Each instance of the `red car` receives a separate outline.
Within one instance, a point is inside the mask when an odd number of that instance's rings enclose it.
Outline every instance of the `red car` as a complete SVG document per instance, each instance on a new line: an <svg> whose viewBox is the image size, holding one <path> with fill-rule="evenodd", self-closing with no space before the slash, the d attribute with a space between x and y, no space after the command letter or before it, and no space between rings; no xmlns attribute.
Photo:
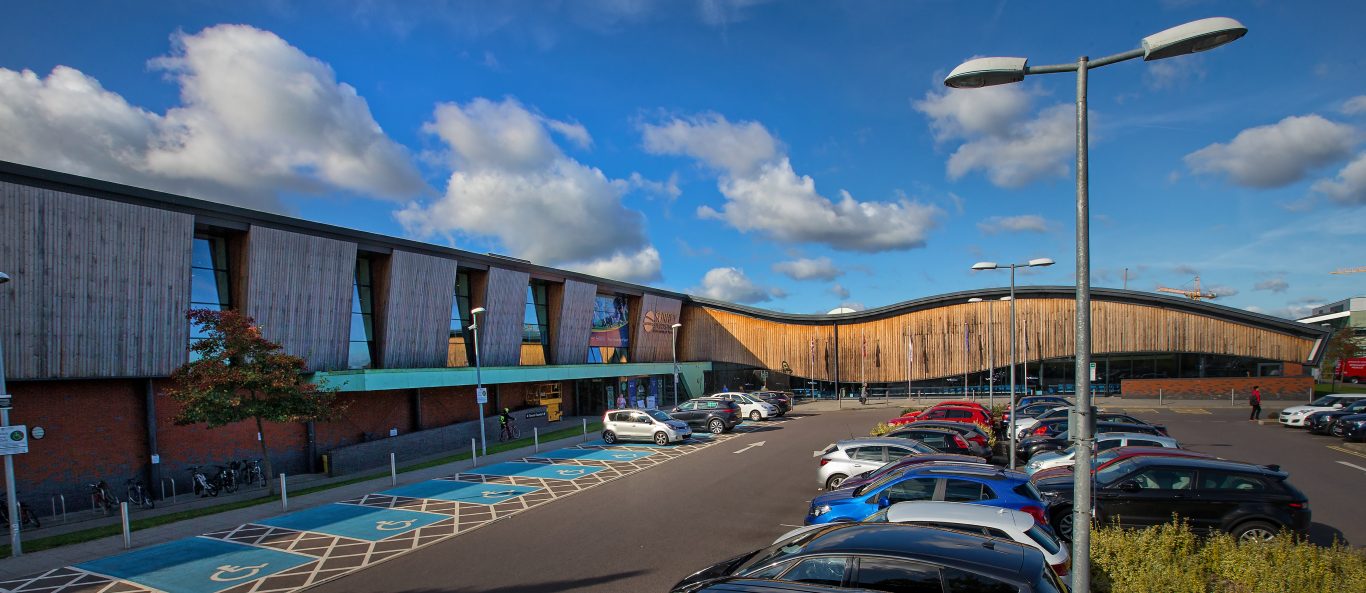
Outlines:
<svg viewBox="0 0 1366 593"><path fill-rule="evenodd" d="M895 418L887 423L891 426L899 426L919 420L940 420L971 423L990 426L990 413L980 406L975 407L945 403L920 412L909 413L901 417Z"/></svg>
<svg viewBox="0 0 1366 593"><path fill-rule="evenodd" d="M1133 446L1135 447L1120 447L1096 453L1093 463L1093 473L1124 459L1135 457L1177 457L1200 458L1215 458L1215 455L1184 449L1174 448ZM1068 475L1072 474L1073 466L1065 466L1041 470L1030 476L1032 482L1044 479Z"/></svg>

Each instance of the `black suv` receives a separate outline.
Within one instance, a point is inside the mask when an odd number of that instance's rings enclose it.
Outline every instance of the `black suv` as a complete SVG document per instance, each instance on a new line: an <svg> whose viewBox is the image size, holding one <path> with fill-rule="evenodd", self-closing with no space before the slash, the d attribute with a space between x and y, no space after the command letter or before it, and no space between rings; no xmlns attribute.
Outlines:
<svg viewBox="0 0 1366 593"><path fill-rule="evenodd" d="M1337 437L1344 437L1346 427L1339 422L1340 419L1347 416L1366 413L1366 398L1350 404L1340 409L1313 413L1306 418L1304 423L1306 428L1313 434L1330 434Z"/></svg>
<svg viewBox="0 0 1366 593"><path fill-rule="evenodd" d="M918 426L913 423L899 428L884 436L918 440L938 452L951 454L968 455L990 460L990 450L986 447L969 441L959 432L949 428L926 426Z"/></svg>
<svg viewBox="0 0 1366 593"><path fill-rule="evenodd" d="M670 417L686 422L690 427L705 430L714 434L732 431L740 422L741 410L739 404L727 399L706 397L693 399L680 404L669 412Z"/></svg>
<svg viewBox="0 0 1366 593"><path fill-rule="evenodd" d="M1310 523L1311 514L1306 496L1287 481L1288 475L1276 466L1262 466L1226 460L1170 457L1130 457L1097 471L1095 479L1096 518L1102 522L1115 521L1126 527L1144 527L1170 522L1175 514L1186 520L1196 533L1224 531L1241 540L1271 540L1282 530L1304 534ZM1050 502L1050 519L1057 532L1065 539L1071 539L1073 478L1068 475L1036 481L1035 485Z"/></svg>
<svg viewBox="0 0 1366 593"><path fill-rule="evenodd" d="M1070 444L1071 438L1065 430L1052 436L1032 436L1017 442L1018 451L1026 460L1041 452L1066 449ZM1095 434L1122 432L1166 436L1164 428L1146 424L1136 424L1116 422L1097 422ZM1061 428L1066 428L1065 420Z"/></svg>

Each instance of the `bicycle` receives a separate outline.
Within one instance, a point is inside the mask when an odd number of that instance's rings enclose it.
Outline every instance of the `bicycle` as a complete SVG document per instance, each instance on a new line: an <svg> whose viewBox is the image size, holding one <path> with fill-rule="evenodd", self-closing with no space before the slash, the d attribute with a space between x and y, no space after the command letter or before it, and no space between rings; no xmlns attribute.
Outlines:
<svg viewBox="0 0 1366 593"><path fill-rule="evenodd" d="M41 528L41 524L38 518L27 505L20 501L17 504L20 520L20 529L31 524L34 529ZM8 501L6 497L0 495L0 520L3 524L3 530L9 530L10 518L8 512Z"/></svg>
<svg viewBox="0 0 1366 593"><path fill-rule="evenodd" d="M238 487L237 482L237 471L229 466L216 466L218 471L215 477L219 488L229 493L233 493L237 491Z"/></svg>
<svg viewBox="0 0 1366 593"><path fill-rule="evenodd" d="M249 486L253 485L259 481L263 488L267 486L265 478L260 463L260 459L243 460L241 465L242 471L241 475L245 484Z"/></svg>
<svg viewBox="0 0 1366 593"><path fill-rule="evenodd" d="M126 488L126 497L130 505L134 505L149 509L154 508L154 502L149 492L146 491L142 482L136 479L128 479L125 484Z"/></svg>
<svg viewBox="0 0 1366 593"><path fill-rule="evenodd" d="M500 432L499 441L508 441L520 439L522 435L520 427L516 425L515 421L510 420L504 424Z"/></svg>
<svg viewBox="0 0 1366 593"><path fill-rule="evenodd" d="M96 482L89 484L90 492L92 496L92 504L94 508L100 508L107 513L112 511L114 507L119 502L108 485L103 479Z"/></svg>
<svg viewBox="0 0 1366 593"><path fill-rule="evenodd" d="M218 496L219 490L214 481L209 480L203 471L201 471L200 466L191 466L189 469L192 474L192 485L194 494L201 497L210 496L214 497Z"/></svg>

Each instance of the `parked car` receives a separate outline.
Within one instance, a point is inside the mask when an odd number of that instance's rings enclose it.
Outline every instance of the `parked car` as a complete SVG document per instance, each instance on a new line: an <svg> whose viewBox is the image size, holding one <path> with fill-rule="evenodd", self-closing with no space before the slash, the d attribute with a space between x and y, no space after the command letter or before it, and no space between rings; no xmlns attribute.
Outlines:
<svg viewBox="0 0 1366 593"><path fill-rule="evenodd" d="M1099 452L1094 455L1092 466L1093 473L1121 460L1131 457L1182 457L1216 459L1215 455L1179 448L1135 446L1126 446ZM1073 473L1074 465L1066 465L1038 471L1030 475L1031 481L1036 483L1042 480L1064 476L1070 477Z"/></svg>
<svg viewBox="0 0 1366 593"><path fill-rule="evenodd" d="M741 577L724 577L703 582L695 588L678 589L678 591L686 591L690 593L848 593L849 589L837 586L823 585L771 579L764 579Z"/></svg>
<svg viewBox="0 0 1366 593"><path fill-rule="evenodd" d="M605 411L603 418L602 440L610 445L620 440L651 441L661 446L686 440L691 437L692 432L687 423L673 418L667 414L655 409L618 409Z"/></svg>
<svg viewBox="0 0 1366 593"><path fill-rule="evenodd" d="M880 437L866 437L841 441L830 445L822 454L819 463L818 475L819 483L828 490L838 489L848 476L875 470L889 463L898 461L910 455L927 454L935 453L935 450L924 444L909 439Z"/></svg>
<svg viewBox="0 0 1366 593"><path fill-rule="evenodd" d="M756 397L752 398L747 394L739 392L723 392L709 396L732 400L740 406L742 418L747 418L752 421L757 421L778 416L778 410L776 406Z"/></svg>
<svg viewBox="0 0 1366 593"><path fill-rule="evenodd" d="M1282 410L1278 418L1279 422L1282 426L1297 427L1302 427L1306 417L1315 412L1338 410L1359 400L1366 399L1366 394L1329 394L1321 397L1306 405L1290 407Z"/></svg>
<svg viewBox="0 0 1366 593"><path fill-rule="evenodd" d="M1045 396L1025 396L1017 399L1015 405L1016 410L1028 406L1040 404L1051 404L1055 407L1069 407L1073 405L1071 401L1063 397L1057 396ZM1012 414L1012 410L1005 410L1000 418L1001 426L1006 427Z"/></svg>
<svg viewBox="0 0 1366 593"><path fill-rule="evenodd" d="M783 416L792 409L792 397L782 392L772 391L757 391L749 394L752 397L757 397L773 405L778 408L778 416Z"/></svg>
<svg viewBox="0 0 1366 593"><path fill-rule="evenodd" d="M1067 425L1068 410L1065 408L1052 411L1035 419L1026 421L1017 434L1017 441L1032 435L1051 435L1066 429ZM1114 412L1096 411L1096 422L1113 422L1146 425L1156 428L1159 434L1166 435L1168 430L1165 425L1148 422L1124 413ZM1041 432L1041 425L1045 427Z"/></svg>
<svg viewBox="0 0 1366 593"><path fill-rule="evenodd" d="M680 404L669 412L671 417L685 422L691 427L706 430L714 435L732 431L740 422L741 407L733 401L717 398L696 398Z"/></svg>
<svg viewBox="0 0 1366 593"><path fill-rule="evenodd" d="M1155 435L1131 433L1104 433L1097 435L1095 446L1095 454L1114 449L1128 447L1136 447L1179 448L1179 443L1171 437ZM1031 476L1039 471L1059 467L1072 467L1075 462L1075 446L1070 446L1065 449L1040 453L1031 459L1024 467L1024 471Z"/></svg>
<svg viewBox="0 0 1366 593"><path fill-rule="evenodd" d="M731 577L761 578L866 591L908 592L937 591L963 592L1061 593L1067 590L1037 549L1009 541L933 527L887 523L834 525L806 532L767 547L716 563L687 577L674 586L673 593L695 593L716 582Z"/></svg>
<svg viewBox="0 0 1366 593"><path fill-rule="evenodd" d="M1337 410L1315 412L1308 414L1304 422L1305 429L1314 434L1322 434L1342 437L1345 433L1344 427L1338 423L1339 419L1347 416L1366 413L1366 399L1361 399Z"/></svg>
<svg viewBox="0 0 1366 593"><path fill-rule="evenodd" d="M1095 472L1095 517L1102 522L1115 521L1126 527L1143 527L1166 523L1176 515L1187 521L1197 534L1224 531L1243 541L1265 541L1273 539L1283 530L1304 534L1310 523L1311 514L1306 496L1287 481L1288 474L1273 466L1261 466L1226 460L1173 457L1129 457ZM1061 477L1037 482L1036 486L1054 503L1050 509L1052 522L1059 535L1069 540L1072 533L1072 479Z"/></svg>
<svg viewBox="0 0 1366 593"><path fill-rule="evenodd" d="M912 424L897 429L884 436L890 437L916 440L932 448L937 452L975 456L989 461L991 457L991 450L986 447L984 442L980 445L968 440L956 431L945 428L919 426Z"/></svg>
<svg viewBox="0 0 1366 593"><path fill-rule="evenodd" d="M1056 410L1061 412L1062 416L1065 417L1068 406L1060 406L1055 402L1043 402L1017 408L1014 413L1009 415L1010 419L1009 421L1011 428L1017 431L1025 428L1037 419L1047 416Z"/></svg>
<svg viewBox="0 0 1366 593"><path fill-rule="evenodd" d="M857 521L896 502L927 500L969 503L1018 510L1028 513L1042 524L1047 523L1045 512L1046 504L1024 474L999 468L975 465L928 464L915 466L854 488L841 489L819 495L812 500L804 524Z"/></svg>
<svg viewBox="0 0 1366 593"><path fill-rule="evenodd" d="M1070 435L1066 430L1053 436L1033 436L1017 442L1018 451L1026 460L1042 452L1063 449L1070 445L1071 440ZM1106 433L1136 433L1157 436L1164 436L1159 428L1145 424L1136 424L1112 422L1096 422L1095 431L1096 436Z"/></svg>
<svg viewBox="0 0 1366 593"><path fill-rule="evenodd" d="M840 488L852 488L877 479L886 473L900 471L915 465L932 463L951 464L964 464L979 465L990 468L994 466L984 462L977 456L936 453L905 456L896 462L890 462L879 468L850 476L841 483Z"/></svg>
<svg viewBox="0 0 1366 593"><path fill-rule="evenodd" d="M923 427L930 427L945 428L956 432L971 443L975 443L989 453L991 435L988 433L989 429L980 425L968 423L939 420L919 420L902 426L902 428Z"/></svg>
<svg viewBox="0 0 1366 593"><path fill-rule="evenodd" d="M1359 441L1366 440L1366 414L1359 414L1341 418L1337 421L1343 427L1343 433L1342 437L1347 441Z"/></svg>
<svg viewBox="0 0 1366 593"><path fill-rule="evenodd" d="M978 410L989 419L992 415L990 409L977 402L966 400L949 400L936 403L925 409L907 412L901 416L888 422L894 426L914 421L918 419L922 419L924 414L936 409L945 408L970 408Z"/></svg>
<svg viewBox="0 0 1366 593"><path fill-rule="evenodd" d="M943 420L972 423L989 426L991 421L988 413L977 407L973 407L954 405L943 405L926 410L914 416L904 416L890 420L888 424L892 426L898 426L919 420Z"/></svg>

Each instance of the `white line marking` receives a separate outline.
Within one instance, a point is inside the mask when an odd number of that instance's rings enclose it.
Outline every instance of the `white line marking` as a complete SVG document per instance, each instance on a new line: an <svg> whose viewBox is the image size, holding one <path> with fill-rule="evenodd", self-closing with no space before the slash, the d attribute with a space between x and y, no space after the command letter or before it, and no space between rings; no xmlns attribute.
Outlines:
<svg viewBox="0 0 1366 593"><path fill-rule="evenodd" d="M1366 468L1349 462L1343 461L1337 461L1337 463L1344 465L1366 472Z"/></svg>
<svg viewBox="0 0 1366 593"><path fill-rule="evenodd" d="M754 447L760 447L765 445L766 441L759 441L746 446L741 449L733 452L737 454L742 453Z"/></svg>
<svg viewBox="0 0 1366 593"><path fill-rule="evenodd" d="M779 524L780 526L785 527L789 527L794 528L805 527L802 525L780 524Z"/></svg>

